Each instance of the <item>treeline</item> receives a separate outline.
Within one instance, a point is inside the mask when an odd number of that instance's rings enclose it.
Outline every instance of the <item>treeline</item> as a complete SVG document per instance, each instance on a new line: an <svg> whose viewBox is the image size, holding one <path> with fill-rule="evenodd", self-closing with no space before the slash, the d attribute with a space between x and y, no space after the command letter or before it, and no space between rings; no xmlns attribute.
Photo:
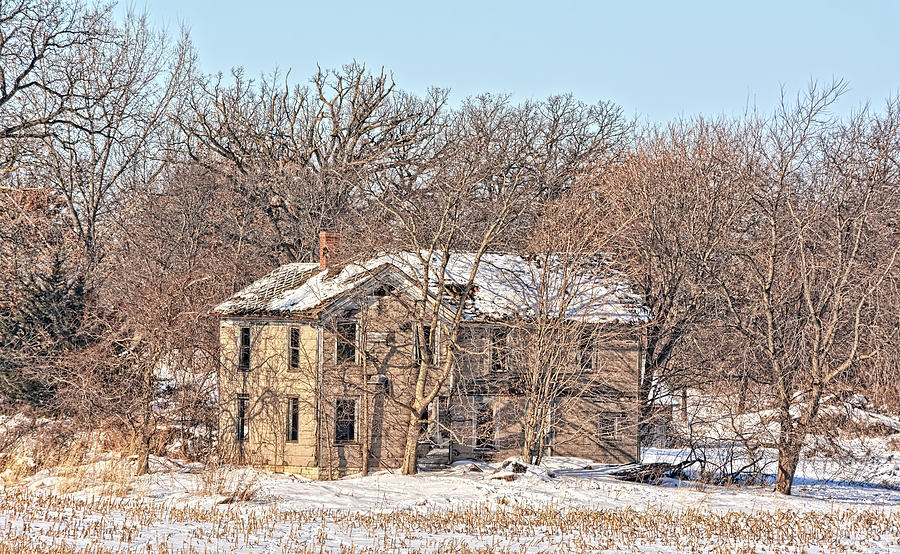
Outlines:
<svg viewBox="0 0 900 554"><path fill-rule="evenodd" d="M898 169L900 161L900 103L895 99L839 119L829 111L845 84L815 84L766 113L750 112L741 118L693 119L643 127L610 102L586 103L566 94L524 103L491 93L448 104L448 91L434 88L419 96L397 88L389 74L357 65L317 70L307 82L276 72L253 79L237 68L227 75L206 75L198 69L189 37L156 31L142 15L115 16L111 8L56 1L19 0L0 4L0 392L6 406L70 418L88 428L117 431L146 467L147 453L178 446L181 456L197 456L214 440L217 336L209 308L279 263L316 260L319 230L339 230L345 256L396 248L480 249L535 254L574 244L583 251L607 252L645 298L653 317L646 326L645 369L640 388L647 420L658 397L695 388L731 397L736 411L771 410L778 414L779 490L788 493L802 444L809 433L824 433L822 406L863 390L880 409L897 412L900 342Z"/></svg>

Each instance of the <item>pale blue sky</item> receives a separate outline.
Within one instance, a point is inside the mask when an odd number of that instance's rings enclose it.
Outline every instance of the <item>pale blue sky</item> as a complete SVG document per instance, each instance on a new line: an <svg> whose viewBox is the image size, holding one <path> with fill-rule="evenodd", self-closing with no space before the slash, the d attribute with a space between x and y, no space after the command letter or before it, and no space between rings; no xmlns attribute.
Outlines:
<svg viewBox="0 0 900 554"><path fill-rule="evenodd" d="M453 101L483 91L512 93L516 99L537 98L567 91L588 102L609 98L646 121L665 121L681 116L741 113L749 101L768 111L776 103L782 85L794 93L813 79L826 82L835 77L846 79L851 88L837 108L846 112L868 99L877 106L900 89L900 2L859 0L854 2L807 1L701 2L535 2L521 1L467 2L281 2L265 0L145 0L143 5L157 22L175 30L181 22L190 28L204 71L217 72L241 65L253 76L276 67L292 70L293 78L306 81L318 64L332 68L356 59L371 67L391 70L399 87L418 93L433 85L452 89Z"/></svg>

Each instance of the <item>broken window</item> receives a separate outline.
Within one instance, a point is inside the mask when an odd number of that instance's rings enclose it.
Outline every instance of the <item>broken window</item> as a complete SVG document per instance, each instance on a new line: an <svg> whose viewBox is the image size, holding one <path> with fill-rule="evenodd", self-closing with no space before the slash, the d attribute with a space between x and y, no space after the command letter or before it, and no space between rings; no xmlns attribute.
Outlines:
<svg viewBox="0 0 900 554"><path fill-rule="evenodd" d="M593 370L596 356L596 341L593 333L589 331L583 332L579 338L578 353L578 363L581 370L588 371Z"/></svg>
<svg viewBox="0 0 900 554"><path fill-rule="evenodd" d="M288 398L287 413L287 428L286 439L290 442L297 442L299 435L299 397Z"/></svg>
<svg viewBox="0 0 900 554"><path fill-rule="evenodd" d="M250 327L240 327L239 362L238 367L239 371L250 371L251 349L251 338Z"/></svg>
<svg viewBox="0 0 900 554"><path fill-rule="evenodd" d="M490 350L491 356L491 370L496 373L505 372L508 368L508 350L507 346L508 330L501 328L493 328L491 331L491 346Z"/></svg>
<svg viewBox="0 0 900 554"><path fill-rule="evenodd" d="M289 331L288 362L288 370L295 371L299 370L300 362L300 328L292 327Z"/></svg>
<svg viewBox="0 0 900 554"><path fill-rule="evenodd" d="M335 438L334 440L336 444L344 444L356 441L356 399L350 398L337 398L335 404Z"/></svg>
<svg viewBox="0 0 900 554"><path fill-rule="evenodd" d="M493 408L487 404L481 404L476 407L476 412L475 447L483 449L492 449L494 445L495 428Z"/></svg>
<svg viewBox="0 0 900 554"><path fill-rule="evenodd" d="M384 284L379 286L372 290L371 296L376 297L386 297L391 295L395 292L395 288L389 284Z"/></svg>
<svg viewBox="0 0 900 554"><path fill-rule="evenodd" d="M352 362L356 361L357 326L355 322L350 321L348 322L339 322L336 326L336 363Z"/></svg>
<svg viewBox="0 0 900 554"><path fill-rule="evenodd" d="M239 442L243 442L249 438L249 419L248 415L249 407L249 396L246 394L238 394L236 400L236 440Z"/></svg>
<svg viewBox="0 0 900 554"><path fill-rule="evenodd" d="M413 325L414 335L413 339L414 351L414 361L417 366L423 362L430 364L434 363L434 351L433 346L434 337L432 337L432 327L425 325Z"/></svg>
<svg viewBox="0 0 900 554"><path fill-rule="evenodd" d="M622 437L622 428L624 424L624 413L620 412L601 412L598 417L598 435L601 440L620 440Z"/></svg>

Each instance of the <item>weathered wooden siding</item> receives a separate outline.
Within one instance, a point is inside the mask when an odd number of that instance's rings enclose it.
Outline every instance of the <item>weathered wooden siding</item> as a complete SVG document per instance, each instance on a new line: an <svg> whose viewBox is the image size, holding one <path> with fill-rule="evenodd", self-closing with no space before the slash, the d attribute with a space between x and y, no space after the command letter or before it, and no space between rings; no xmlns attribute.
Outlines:
<svg viewBox="0 0 900 554"><path fill-rule="evenodd" d="M235 457L249 463L264 465L311 467L316 465L316 406L317 330L309 324L283 320L249 319L223 319L220 328L221 369L219 375L219 390L222 413L220 424L221 445ZM236 441L237 398L239 394L246 394L249 402L248 420L249 438L242 443ZM251 358L249 371L238 371L240 327L249 327L251 331ZM300 365L296 370L288 370L289 330L292 326L300 330ZM293 397L299 400L298 441L287 441L288 399Z"/></svg>
<svg viewBox="0 0 900 554"><path fill-rule="evenodd" d="M220 399L222 404L221 445L244 462L327 479L361 471L366 448L369 469L397 468L402 464L409 414L405 406L412 400L415 374L413 304L402 296L359 299L348 316L357 322L357 356L349 363L336 362L337 338L334 325L326 321L317 324L279 319L253 318L223 318L220 329L221 352ZM632 462L638 460L637 427L638 348L636 340L599 348L596 380L602 385L603 395L560 399L556 416L558 423L547 454L583 457L606 463ZM448 398L449 385L442 390L443 429L433 425L422 435L448 437L470 448L477 445L479 410L488 410L493 427L486 438L495 450L487 455L496 459L519 454L524 433L520 422L525 400L508 394L456 394ZM474 324L467 353L461 357L457 383L475 379L492 380L488 326ZM356 438L345 444L335 444L335 401L340 398L356 399ZM248 395L250 438L242 443L235 440L237 394ZM251 363L249 372L238 371L239 329L246 326L251 328ZM287 440L288 401L293 396L300 400L299 438L294 442ZM300 328L300 366L295 372L288 369L289 328ZM601 436L599 421L602 415L620 414L617 436ZM447 356L446 343L443 339L439 362Z"/></svg>

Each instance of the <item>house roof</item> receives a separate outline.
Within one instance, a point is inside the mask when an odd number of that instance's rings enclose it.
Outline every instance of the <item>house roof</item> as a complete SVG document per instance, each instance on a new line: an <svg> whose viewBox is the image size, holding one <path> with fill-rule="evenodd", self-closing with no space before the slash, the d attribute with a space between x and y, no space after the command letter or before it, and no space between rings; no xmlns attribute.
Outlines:
<svg viewBox="0 0 900 554"><path fill-rule="evenodd" d="M648 317L640 297L632 291L630 280L623 274L610 268L608 262L599 257L580 263L577 271L571 271L571 264L564 264L561 257L552 257L548 267L539 261L512 254L487 253L483 255L474 279L472 293L465 304L465 317L471 320L499 320L517 315L527 317L532 316L539 310L538 306L555 306L544 313L560 313L564 310L567 318L596 323L608 322L635 323ZM323 270L316 264L293 263L281 266L237 293L214 308L214 312L224 315L282 315L288 317L313 316L330 302L351 293L363 285L370 286L377 275L398 275L415 288L423 281L425 270L424 257L414 252L385 254ZM467 251L449 254L444 285L467 284L476 255ZM436 295L441 257L436 253L430 265L429 292ZM445 296L450 304L458 299L451 294Z"/></svg>

